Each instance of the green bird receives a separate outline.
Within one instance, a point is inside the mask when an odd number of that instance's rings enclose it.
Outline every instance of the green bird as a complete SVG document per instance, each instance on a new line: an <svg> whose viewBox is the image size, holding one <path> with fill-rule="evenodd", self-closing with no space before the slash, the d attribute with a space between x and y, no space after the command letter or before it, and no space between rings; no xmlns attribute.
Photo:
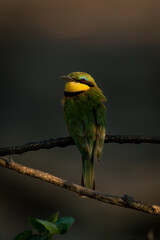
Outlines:
<svg viewBox="0 0 160 240"><path fill-rule="evenodd" d="M106 108L103 102L108 100L106 98L102 93L102 92L97 86L94 80L88 73L80 72L73 72L66 76L62 76L61 78L67 80L65 87L63 103L64 103L64 116L68 131L70 135L73 139L77 147L82 155L82 179L81 184L85 187L91 189L95 189L95 184L94 161L100 159L103 147L105 135L106 117Z"/></svg>

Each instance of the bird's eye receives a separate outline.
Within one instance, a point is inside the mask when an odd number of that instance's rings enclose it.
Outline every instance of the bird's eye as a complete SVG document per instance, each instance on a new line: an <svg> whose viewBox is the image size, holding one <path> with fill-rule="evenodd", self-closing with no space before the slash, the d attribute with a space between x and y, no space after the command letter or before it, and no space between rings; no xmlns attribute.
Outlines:
<svg viewBox="0 0 160 240"><path fill-rule="evenodd" d="M88 79L87 78L82 76L82 77L79 78L80 82L83 82L81 83L88 81Z"/></svg>

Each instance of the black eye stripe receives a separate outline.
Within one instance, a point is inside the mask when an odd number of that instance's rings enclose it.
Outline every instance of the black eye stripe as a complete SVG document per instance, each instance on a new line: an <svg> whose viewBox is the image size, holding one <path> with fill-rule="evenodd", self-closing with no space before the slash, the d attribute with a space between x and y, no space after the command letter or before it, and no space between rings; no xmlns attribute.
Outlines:
<svg viewBox="0 0 160 240"><path fill-rule="evenodd" d="M95 85L93 83L83 78L82 78L79 80L73 78L74 81L77 82L82 83L89 86L89 87L93 87Z"/></svg>
<svg viewBox="0 0 160 240"><path fill-rule="evenodd" d="M90 87L94 87L93 83L89 82L86 82L84 83Z"/></svg>
<svg viewBox="0 0 160 240"><path fill-rule="evenodd" d="M87 81L84 79L80 79L80 83L81 82L83 83Z"/></svg>

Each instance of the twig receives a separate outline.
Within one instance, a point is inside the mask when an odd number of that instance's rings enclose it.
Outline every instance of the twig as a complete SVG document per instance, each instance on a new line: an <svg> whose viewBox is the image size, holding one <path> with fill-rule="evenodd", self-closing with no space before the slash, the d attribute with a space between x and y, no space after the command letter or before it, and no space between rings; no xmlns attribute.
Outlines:
<svg viewBox="0 0 160 240"><path fill-rule="evenodd" d="M91 190L80 186L76 184L70 183L67 181L44 172L27 167L26 166L15 163L11 158L6 158L4 159L0 158L0 165L6 168L12 169L13 170L19 173L33 177L37 178L50 183L69 190L78 194L87 196L88 197L97 200L110 204L115 205L122 207L129 208L147 213L155 215L160 215L160 206L153 204L154 205L148 204L147 204L134 200L133 197L127 196L129 195L124 195L123 197L115 196L110 195Z"/></svg>
<svg viewBox="0 0 160 240"><path fill-rule="evenodd" d="M21 154L30 151L34 151L42 149L48 149L56 147L65 147L71 145L76 145L71 137L67 137L65 138L60 138L54 139L52 138L48 140L44 140L39 142L35 142L29 143L23 145L15 146L4 147L0 148L0 156L2 156L14 154ZM118 143L122 144L127 143L132 143L136 144L145 143L149 143L160 144L160 137L144 136L124 135L107 135L105 139L105 143Z"/></svg>

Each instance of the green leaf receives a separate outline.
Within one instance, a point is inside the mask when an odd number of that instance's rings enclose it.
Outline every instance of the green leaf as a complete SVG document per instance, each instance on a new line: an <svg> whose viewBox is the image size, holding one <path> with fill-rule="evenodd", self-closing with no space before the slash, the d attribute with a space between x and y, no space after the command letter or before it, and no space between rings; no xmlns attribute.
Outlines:
<svg viewBox="0 0 160 240"><path fill-rule="evenodd" d="M58 220L59 212L57 212L53 214L48 218L48 221L54 223Z"/></svg>
<svg viewBox="0 0 160 240"><path fill-rule="evenodd" d="M31 224L34 229L35 229L40 233L45 233L46 232L46 228L39 222L37 218L31 217L29 218L28 219L29 223Z"/></svg>
<svg viewBox="0 0 160 240"><path fill-rule="evenodd" d="M32 235L32 231L27 231L29 230L25 231L22 233L21 233L14 238L14 240L29 240Z"/></svg>
<svg viewBox="0 0 160 240"><path fill-rule="evenodd" d="M48 230L50 234L54 234L59 233L59 230L57 226L51 222L50 222L46 220L37 219L37 221L41 224Z"/></svg>
<svg viewBox="0 0 160 240"><path fill-rule="evenodd" d="M71 226L74 222L75 221L74 218L70 217L61 217L63 218L59 218L55 224L59 230L60 235L61 234L65 234L68 230L69 226L70 228Z"/></svg>

